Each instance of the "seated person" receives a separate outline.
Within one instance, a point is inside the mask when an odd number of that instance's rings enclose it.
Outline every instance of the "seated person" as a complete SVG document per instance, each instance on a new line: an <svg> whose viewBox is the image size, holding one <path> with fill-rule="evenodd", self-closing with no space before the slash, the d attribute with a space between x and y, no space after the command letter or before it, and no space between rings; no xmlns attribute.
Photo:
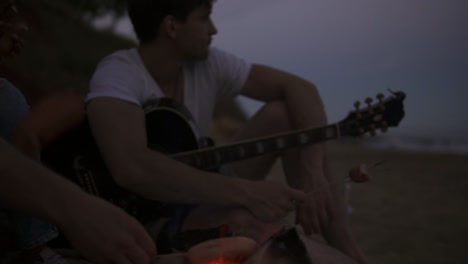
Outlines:
<svg viewBox="0 0 468 264"><path fill-rule="evenodd" d="M134 263L148 264L156 253L155 245L139 223L120 209L96 197L84 193L79 187L47 169L31 159L37 159L40 149L40 144L45 144L59 133L50 123L41 123L55 117L50 115L42 116L43 111L41 106L30 113L25 99L19 90L5 79L0 79L0 204L2 208L12 209L41 218L49 223L57 225L67 237L71 243L85 258L97 263L119 262L125 259ZM22 38L28 28L19 18L14 1L0 0L0 57L2 61L19 52L22 46ZM11 145L15 141L30 157L23 155ZM54 230L47 229L44 237L39 237L38 240L52 238ZM29 263L38 259L14 259L12 263ZM68 116L65 111L57 112L64 117ZM48 227L50 226L41 220L39 224ZM18 125L22 122L25 127L17 129ZM35 118L41 116L40 120ZM83 111L81 106L81 116Z"/></svg>
<svg viewBox="0 0 468 264"><path fill-rule="evenodd" d="M322 102L317 89L313 84L292 74L266 66L250 64L235 56L210 46L213 36L218 32L210 17L214 0L137 0L128 2L130 18L140 42L138 48L117 51L102 60L95 71L86 100L91 129L108 168L116 182L122 187L147 199L173 205L173 216L161 233L170 238L179 232L194 229L212 228L227 223L235 234L251 237L261 244L283 228L282 218L295 211L296 221L308 236L314 232L323 236L330 246L334 247L361 263L367 263L366 258L353 240L346 218L343 193L333 184L334 180L328 171L325 146L321 144L309 145L267 155L231 164L236 177L225 177L216 172L201 170L169 157L163 151L156 151L148 146L150 136L165 141L164 136L176 135L175 142L187 140L187 136L178 136L181 129L168 127L164 122L153 124L145 119L145 111L153 107L153 102L163 102L162 98L185 105L193 119L189 123L196 126L199 136L207 137L216 100L241 94L267 103L262 109L248 121L233 141L237 141L304 128L326 126L327 122ZM263 180L278 157L282 158L288 185ZM147 129L154 125L167 128L147 135ZM259 144L256 149L260 152L265 148Z"/></svg>

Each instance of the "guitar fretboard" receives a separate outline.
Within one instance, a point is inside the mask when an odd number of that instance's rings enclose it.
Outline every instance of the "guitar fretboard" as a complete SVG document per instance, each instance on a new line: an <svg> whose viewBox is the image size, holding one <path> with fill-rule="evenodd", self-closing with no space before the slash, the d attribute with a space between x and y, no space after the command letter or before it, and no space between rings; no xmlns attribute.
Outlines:
<svg viewBox="0 0 468 264"><path fill-rule="evenodd" d="M314 129L307 129L281 134L271 136L260 139L240 142L228 145L203 149L171 155L171 157L179 161L197 168L208 170L218 168L220 165L240 160L284 150L303 145L321 142L340 137L339 127L336 123L328 126Z"/></svg>

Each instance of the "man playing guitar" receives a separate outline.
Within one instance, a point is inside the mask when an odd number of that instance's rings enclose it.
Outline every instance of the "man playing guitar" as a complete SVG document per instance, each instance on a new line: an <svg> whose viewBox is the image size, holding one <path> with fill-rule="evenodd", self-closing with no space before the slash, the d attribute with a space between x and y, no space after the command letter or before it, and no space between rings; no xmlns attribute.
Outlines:
<svg viewBox="0 0 468 264"><path fill-rule="evenodd" d="M129 2L129 14L140 43L138 48L118 51L103 59L98 66L90 85L90 92L87 97L87 108L91 129L108 168L116 182L124 188L145 198L174 206L174 216L165 230L172 236L179 232L192 229L211 228L226 223L233 228L234 233L246 236L262 243L283 227L282 218L295 211L296 221L308 236L314 232L323 236L329 244L361 263L368 262L352 238L346 218L343 194L332 184L334 180L328 172L325 146L321 144L312 144L235 163L232 167L236 177L225 177L216 172L200 170L187 165L149 147L145 119L145 109L150 102L166 97L186 106L191 114L201 136L208 136L214 103L217 99L241 94L265 102L265 106L247 122L234 141L284 132L294 129L327 126L327 120L317 88L311 83L294 75L266 66L250 64L235 56L210 46L213 36L218 32L210 17L214 0L135 0ZM282 158L288 185L263 180L277 158ZM161 131L152 136L158 137L165 133L178 133L177 129L169 127L165 132ZM262 146L258 145L258 150L262 152ZM175 204L185 204L181 208Z"/></svg>

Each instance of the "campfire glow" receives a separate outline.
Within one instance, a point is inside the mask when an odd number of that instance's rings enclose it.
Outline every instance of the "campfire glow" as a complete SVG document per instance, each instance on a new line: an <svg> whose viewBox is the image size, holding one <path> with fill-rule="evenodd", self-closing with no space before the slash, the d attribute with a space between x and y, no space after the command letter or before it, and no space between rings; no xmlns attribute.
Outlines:
<svg viewBox="0 0 468 264"><path fill-rule="evenodd" d="M205 241L197 244L189 249L187 254L188 256L189 263L196 264L241 264L244 259L251 255L257 250L258 246L257 242L250 238L239 236L232 236L232 232L230 230L228 225L222 225L218 228L219 238Z"/></svg>
<svg viewBox="0 0 468 264"><path fill-rule="evenodd" d="M234 261L228 260L222 259L224 258L218 258L220 259L209 261L211 262L203 263L204 264L241 264L241 262Z"/></svg>

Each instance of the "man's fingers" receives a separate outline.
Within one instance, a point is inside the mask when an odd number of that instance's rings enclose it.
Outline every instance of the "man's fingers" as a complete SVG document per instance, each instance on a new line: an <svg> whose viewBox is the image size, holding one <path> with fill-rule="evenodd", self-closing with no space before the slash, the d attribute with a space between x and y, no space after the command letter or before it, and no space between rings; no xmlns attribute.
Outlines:
<svg viewBox="0 0 468 264"><path fill-rule="evenodd" d="M320 224L319 223L318 218L316 214L313 209L315 207L311 204L303 204L305 205L301 205L298 211L297 218L305 233L305 234L310 235L315 231L317 234L321 234Z"/></svg>
<svg viewBox="0 0 468 264"><path fill-rule="evenodd" d="M289 213L290 212L295 210L296 206L296 201L294 199L288 198L284 199L284 198L280 201L279 205L282 209Z"/></svg>
<svg viewBox="0 0 468 264"><path fill-rule="evenodd" d="M139 262L133 262L130 258L123 256L121 257L117 257L112 261L107 263L124 264L139 264ZM146 264L149 263L151 262L146 262Z"/></svg>
<svg viewBox="0 0 468 264"><path fill-rule="evenodd" d="M303 208L302 206L301 210L298 210L297 217L298 223L301 224L302 227L306 235L310 235L312 234L311 221L310 221L311 219L307 217L307 211L304 206Z"/></svg>
<svg viewBox="0 0 468 264"><path fill-rule="evenodd" d="M327 217L327 223L333 222L337 212L336 213L336 208L334 206L333 202L330 200L329 199L326 205L326 209Z"/></svg>
<svg viewBox="0 0 468 264"><path fill-rule="evenodd" d="M292 200L296 203L300 203L304 202L307 197L307 194L305 192L301 191L291 188L289 188L288 194L289 194Z"/></svg>
<svg viewBox="0 0 468 264"><path fill-rule="evenodd" d="M151 260L152 260L156 257L157 253L157 249L155 243L147 233L143 230L141 230L140 235L137 239L137 244L144 250Z"/></svg>
<svg viewBox="0 0 468 264"><path fill-rule="evenodd" d="M130 263L135 264L149 264L153 260L147 253L144 249L136 245L129 249L128 252L126 254L128 260L130 260Z"/></svg>
<svg viewBox="0 0 468 264"><path fill-rule="evenodd" d="M307 210L308 217L310 220L312 224L313 228L317 234L321 235L322 234L320 222L318 214L317 208L309 208L309 210Z"/></svg>
<svg viewBox="0 0 468 264"><path fill-rule="evenodd" d="M319 219L320 226L327 225L328 221L329 223L328 212L326 204L321 204L319 207L317 211L318 215L318 219Z"/></svg>

